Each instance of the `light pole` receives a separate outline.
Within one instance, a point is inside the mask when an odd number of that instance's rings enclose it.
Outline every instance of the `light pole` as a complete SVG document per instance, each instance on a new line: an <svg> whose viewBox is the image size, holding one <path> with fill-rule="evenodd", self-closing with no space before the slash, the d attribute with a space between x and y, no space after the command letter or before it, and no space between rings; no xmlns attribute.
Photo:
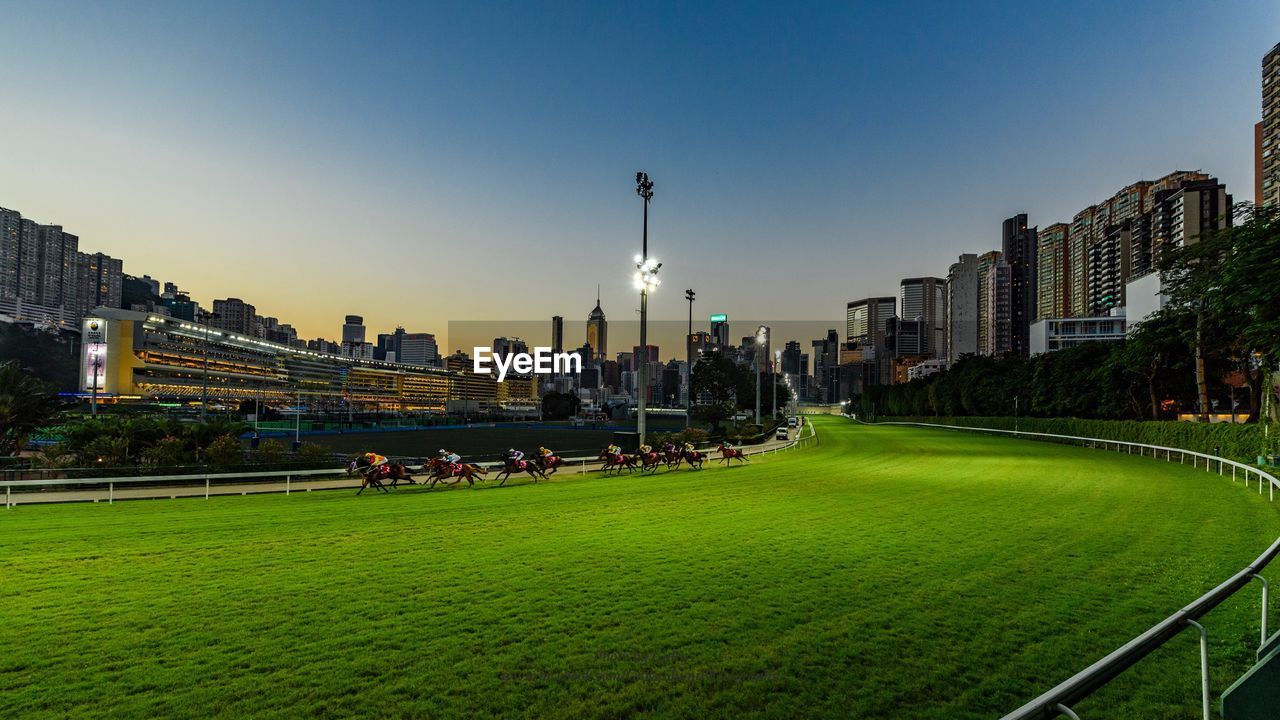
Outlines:
<svg viewBox="0 0 1280 720"><path fill-rule="evenodd" d="M641 291L640 345L643 359L640 363L637 414L637 427L640 445L645 444L646 426L646 405L648 386L647 329L647 294L658 285L657 273L661 265L647 256L647 217L649 204L653 195L654 184L645 172L636 172L636 191L643 201L642 253L636 257L635 287Z"/></svg>
<svg viewBox="0 0 1280 720"><path fill-rule="evenodd" d="M756 389L755 424L761 426L761 384L762 374L760 365L763 353L763 349L767 340L768 328L762 325L757 328L756 336L757 348L755 354L756 376L755 391Z"/></svg>
<svg viewBox="0 0 1280 720"><path fill-rule="evenodd" d="M777 382L776 377L778 364L780 364L780 351L774 350L774 361L771 365L771 371L770 375L772 390L771 419L777 418L777 407L776 403L777 397Z"/></svg>
<svg viewBox="0 0 1280 720"><path fill-rule="evenodd" d="M687 377L686 402L686 428L690 428L690 418L692 402L692 382L693 360L692 335L692 310L696 292L692 289L687 289L685 295L689 305L688 331L686 338L687 360Z"/></svg>

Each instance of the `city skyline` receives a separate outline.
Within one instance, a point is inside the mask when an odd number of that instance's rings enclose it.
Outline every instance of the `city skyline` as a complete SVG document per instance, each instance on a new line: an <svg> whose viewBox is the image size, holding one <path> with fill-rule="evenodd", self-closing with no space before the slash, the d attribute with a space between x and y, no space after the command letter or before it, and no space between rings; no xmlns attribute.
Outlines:
<svg viewBox="0 0 1280 720"><path fill-rule="evenodd" d="M576 325L580 303L600 282L604 308L620 320L638 303L627 279L640 236L640 207L629 182L636 169L646 169L657 183L650 220L651 253L663 260L663 286L651 299L653 318L677 320L687 312L678 288L697 288L696 316L803 318L828 311L834 328L843 302L897 293L900 278L944 274L957 255L999 248L999 219L1026 212L1035 226L1071 221L1073 213L1138 178L1155 179L1171 168L1205 169L1245 198L1252 179L1252 128L1259 116L1258 59L1271 45L1276 8L1243 2L1233 12L1148 5L1082 11L990 7L963 17L943 12L897 46L858 32L862 20L886 28L906 19L860 9L742 18L727 12L661 9L631 34L631 11L585 10L566 25L509 11L394 11L409 20L429 16L437 30L390 30L372 18L356 21L351 41L368 59L337 69L319 50L338 20L327 10L207 13L183 8L142 18L88 5L70 14L32 5L13 10L15 25L41 28L0 49L0 65L16 69L11 113L0 119L0 136L14 139L10 165L24 170L0 176L0 203L80 236L82 245L126 260L126 272L174 281L202 302L236 296L295 325L300 337L333 337L344 314L361 314L374 332L401 326L443 334L449 321L474 316L520 321L562 315ZM1080 53L1046 47L1009 69L996 51L952 35L963 30L1048 31ZM565 41L530 73L535 89L523 89L503 65L551 38ZM649 57L655 65L632 98L613 82L630 63ZM163 31L145 51L111 38L126 26ZM610 39L622 43L594 69L577 62L575 52ZM79 50L47 65L31 65L36 39ZM713 48L699 48L697 28L725 22ZM441 58L479 47L491 52L454 68ZM780 268L806 280L782 289L769 283ZM272 30L295 23L298 39L276 46ZM948 72L974 79L962 97L948 85ZM717 92L689 72L699 66L723 82ZM975 195L938 192L950 183L985 189ZM416 92L404 68L431 69ZM321 97L321 89L366 102L347 106ZM1103 61L1130 69L1121 81L1110 77ZM1178 82L1169 80L1170 49L1177 49ZM229 32L226 46L210 41L219 28ZM867 62L885 77L866 77ZM313 85L334 70L332 84Z"/></svg>

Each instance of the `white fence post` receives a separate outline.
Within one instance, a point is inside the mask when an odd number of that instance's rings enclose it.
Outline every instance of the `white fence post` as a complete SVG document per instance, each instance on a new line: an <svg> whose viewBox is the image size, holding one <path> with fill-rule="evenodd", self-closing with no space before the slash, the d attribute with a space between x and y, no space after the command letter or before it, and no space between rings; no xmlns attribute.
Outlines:
<svg viewBox="0 0 1280 720"><path fill-rule="evenodd" d="M114 484L113 482L109 482L109 504L113 504L113 490Z"/></svg>

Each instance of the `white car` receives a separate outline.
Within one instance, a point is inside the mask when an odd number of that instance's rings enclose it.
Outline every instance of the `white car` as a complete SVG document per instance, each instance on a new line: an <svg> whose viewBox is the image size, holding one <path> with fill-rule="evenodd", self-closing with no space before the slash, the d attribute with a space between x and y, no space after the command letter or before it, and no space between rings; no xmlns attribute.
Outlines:
<svg viewBox="0 0 1280 720"><path fill-rule="evenodd" d="M780 427L777 431L775 436L777 440L789 440L789 434L787 428Z"/></svg>

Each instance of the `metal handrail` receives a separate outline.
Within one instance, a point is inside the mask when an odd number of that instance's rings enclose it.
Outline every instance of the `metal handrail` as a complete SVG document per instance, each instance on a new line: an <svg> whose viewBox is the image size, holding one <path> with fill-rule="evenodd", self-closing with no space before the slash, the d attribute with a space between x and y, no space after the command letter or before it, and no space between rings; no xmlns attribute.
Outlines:
<svg viewBox="0 0 1280 720"><path fill-rule="evenodd" d="M1261 632L1262 644L1267 641L1268 600L1267 585L1259 573L1280 554L1280 537L1250 564L1211 590L1130 641L1036 698L1004 716L1001 720L1049 720L1060 716L1075 717L1071 707L1096 691L1118 675L1188 628L1197 628L1201 637L1202 701L1204 717L1209 718L1207 633L1198 620L1256 578L1263 582ZM1172 461L1172 453L1206 459L1206 471L1211 471L1210 461L1218 462L1221 476L1223 464L1237 468L1246 470L1246 487L1250 473L1258 475L1259 494L1265 479L1271 490L1271 501L1280 481L1269 473L1235 461L1204 453L1142 443L1046 433L1017 431L977 427L904 421L887 421L875 424L913 426L974 431L1099 443L1108 446L1151 449L1154 458L1164 451L1166 460Z"/></svg>

